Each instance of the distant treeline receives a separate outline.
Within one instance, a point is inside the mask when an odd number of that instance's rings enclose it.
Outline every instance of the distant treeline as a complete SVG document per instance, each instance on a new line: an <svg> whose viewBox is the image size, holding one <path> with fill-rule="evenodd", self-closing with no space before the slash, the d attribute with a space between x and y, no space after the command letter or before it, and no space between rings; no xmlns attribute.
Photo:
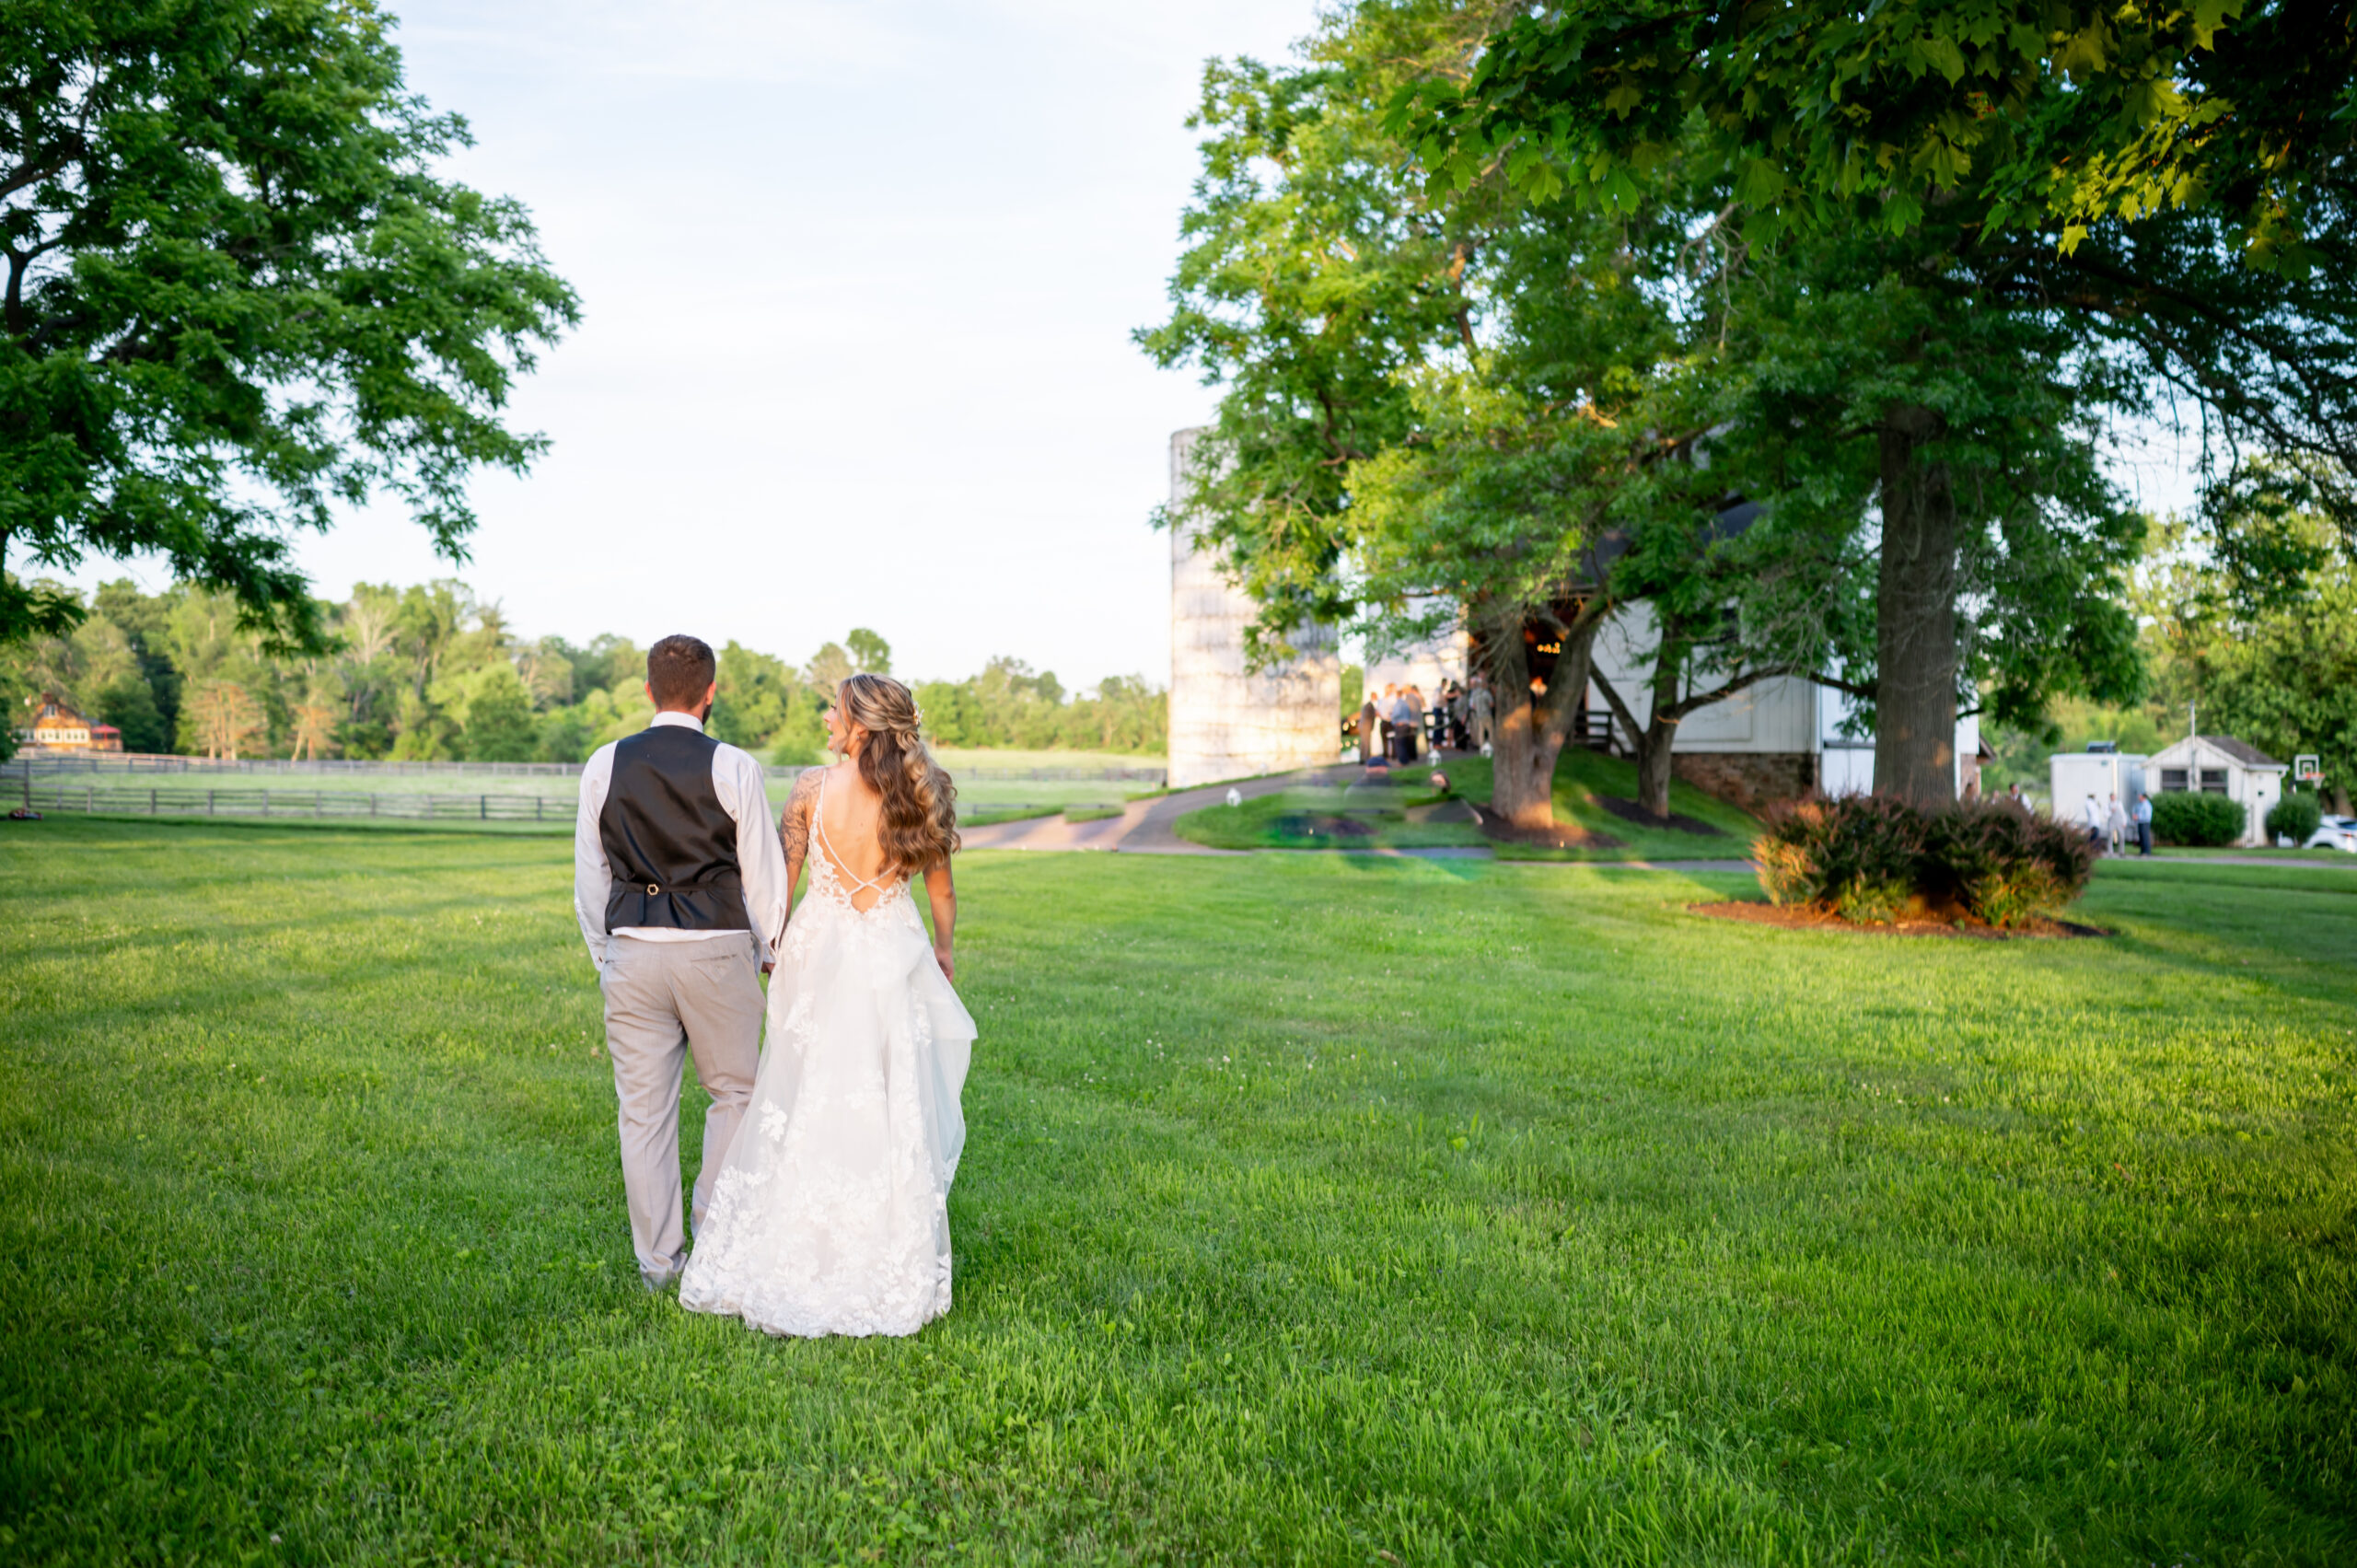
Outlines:
<svg viewBox="0 0 2357 1568"><path fill-rule="evenodd" d="M604 634L584 645L516 636L499 606L450 579L409 587L360 584L343 603L322 606L335 641L322 656L275 656L239 624L229 597L182 585L149 596L126 580L104 584L84 600L87 616L73 633L0 649L0 680L15 729L29 725L32 702L53 691L87 716L120 728L126 750L224 757L341 757L355 759L581 761L598 745L644 727L652 713L644 692L644 652L626 639ZM1054 675L998 657L969 679L914 683L930 737L942 746L1087 749L1152 754L1165 748L1167 697L1138 678L1109 678L1093 690L1067 694ZM713 734L784 764L818 761L824 751L824 709L842 678L861 670L891 674L889 644L862 628L822 646L799 667L729 642L722 651Z"/></svg>

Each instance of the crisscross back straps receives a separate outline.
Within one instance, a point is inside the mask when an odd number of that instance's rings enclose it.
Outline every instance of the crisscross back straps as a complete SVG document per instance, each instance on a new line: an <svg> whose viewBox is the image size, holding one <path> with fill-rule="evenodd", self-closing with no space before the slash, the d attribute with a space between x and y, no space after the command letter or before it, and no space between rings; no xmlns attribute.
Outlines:
<svg viewBox="0 0 2357 1568"><path fill-rule="evenodd" d="M847 879L856 885L847 896L854 896L858 890L873 890L880 894L888 890L880 877L876 879L861 878L848 872L847 866L834 853L825 832L823 811L827 772L822 771L817 802L814 807L814 834L821 850L839 879Z"/></svg>

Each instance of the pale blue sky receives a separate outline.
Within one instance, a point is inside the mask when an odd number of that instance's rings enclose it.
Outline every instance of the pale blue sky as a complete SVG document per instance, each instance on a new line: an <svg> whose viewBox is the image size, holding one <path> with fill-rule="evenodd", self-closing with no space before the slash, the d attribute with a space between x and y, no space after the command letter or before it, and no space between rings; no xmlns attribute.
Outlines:
<svg viewBox="0 0 2357 1568"><path fill-rule="evenodd" d="M656 636L684 629L798 659L857 624L883 632L903 673L958 676L1008 653L1078 685L1118 672L1167 679L1167 542L1146 520L1166 490L1168 433L1206 417L1213 395L1190 374L1155 371L1128 342L1131 329L1158 319L1196 157L1186 119L1207 55L1279 56L1315 23L1315 0L795 0L629 4L617 0L392 0L412 87L471 121L480 145L456 163L460 178L532 207L551 261L582 293L586 321L519 389L515 422L552 436L554 448L525 480L486 476L472 490L482 523L463 576L527 634ZM402 517L381 507L301 548L321 590L340 596L357 579L411 582L449 573ZM2181 505L2185 487L2165 452L2127 472L2154 505ZM95 562L75 576L87 584L124 567ZM152 587L165 577L152 562L131 569Z"/></svg>
<svg viewBox="0 0 2357 1568"><path fill-rule="evenodd" d="M552 263L581 291L586 320L519 391L515 419L555 446L528 478L484 477L472 489L482 523L463 576L527 633L732 636L795 661L855 624L883 632L904 672L962 676L1000 652L1056 670L1070 686L1128 671L1167 679L1167 541L1147 522L1165 488L1167 434L1205 416L1212 395L1190 375L1157 372L1127 340L1159 313L1196 156L1186 119L1206 55L1281 52L1315 22L1311 0L884 0L655 5L603 0L391 0L412 87L470 120L479 143L456 171L534 209ZM322 589L447 574L404 517L378 510L302 549Z"/></svg>

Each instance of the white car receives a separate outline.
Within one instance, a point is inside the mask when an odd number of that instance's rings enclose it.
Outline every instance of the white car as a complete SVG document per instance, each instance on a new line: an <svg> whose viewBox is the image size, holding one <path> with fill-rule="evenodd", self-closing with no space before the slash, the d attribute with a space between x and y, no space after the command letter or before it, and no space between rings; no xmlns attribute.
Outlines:
<svg viewBox="0 0 2357 1568"><path fill-rule="evenodd" d="M2305 841L2305 848L2332 848L2357 854L2357 818L2328 815L2323 817L2320 828Z"/></svg>

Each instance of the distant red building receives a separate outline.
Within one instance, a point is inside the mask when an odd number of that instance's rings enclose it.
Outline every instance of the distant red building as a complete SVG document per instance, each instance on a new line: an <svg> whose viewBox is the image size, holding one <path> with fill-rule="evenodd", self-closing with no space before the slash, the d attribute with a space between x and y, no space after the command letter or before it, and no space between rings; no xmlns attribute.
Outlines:
<svg viewBox="0 0 2357 1568"><path fill-rule="evenodd" d="M93 722L69 706L57 693L44 693L30 730L18 733L33 746L57 750L121 752L122 749L121 731L113 726Z"/></svg>

